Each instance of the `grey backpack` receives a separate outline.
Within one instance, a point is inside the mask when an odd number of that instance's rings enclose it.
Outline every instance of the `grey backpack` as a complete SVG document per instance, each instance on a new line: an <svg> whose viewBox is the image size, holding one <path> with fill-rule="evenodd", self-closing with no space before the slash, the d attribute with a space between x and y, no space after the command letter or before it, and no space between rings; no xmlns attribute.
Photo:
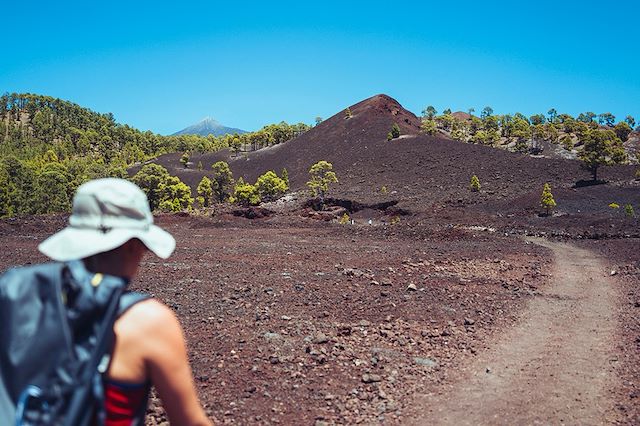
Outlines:
<svg viewBox="0 0 640 426"><path fill-rule="evenodd" d="M16 425L52 425L79 426L104 423L104 395L101 375L107 370L114 341L113 325L117 317L135 303L146 298L143 294L125 292L127 281L121 278L88 272L80 260L62 263L51 263L11 269L0 277L0 417Z"/></svg>

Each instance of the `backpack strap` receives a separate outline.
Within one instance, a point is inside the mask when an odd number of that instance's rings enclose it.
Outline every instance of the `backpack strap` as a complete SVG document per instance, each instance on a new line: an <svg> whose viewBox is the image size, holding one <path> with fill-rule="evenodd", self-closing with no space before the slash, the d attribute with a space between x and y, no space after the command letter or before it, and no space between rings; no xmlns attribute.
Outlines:
<svg viewBox="0 0 640 426"><path fill-rule="evenodd" d="M126 311L139 302L146 300L151 297L147 295L142 293L136 292L132 292L128 291L121 295L120 299L118 312L117 316L119 317L123 315Z"/></svg>

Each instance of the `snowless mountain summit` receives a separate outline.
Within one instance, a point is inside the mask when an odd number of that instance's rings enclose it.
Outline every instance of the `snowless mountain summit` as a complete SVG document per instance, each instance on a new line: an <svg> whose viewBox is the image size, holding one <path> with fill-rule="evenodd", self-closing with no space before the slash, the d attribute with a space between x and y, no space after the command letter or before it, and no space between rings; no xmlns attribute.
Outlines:
<svg viewBox="0 0 640 426"><path fill-rule="evenodd" d="M237 134L247 133L246 131L236 128L227 127L210 117L207 117L197 123L187 127L171 135L174 136L191 134L205 136L211 134L215 136L221 136L227 134L239 133Z"/></svg>

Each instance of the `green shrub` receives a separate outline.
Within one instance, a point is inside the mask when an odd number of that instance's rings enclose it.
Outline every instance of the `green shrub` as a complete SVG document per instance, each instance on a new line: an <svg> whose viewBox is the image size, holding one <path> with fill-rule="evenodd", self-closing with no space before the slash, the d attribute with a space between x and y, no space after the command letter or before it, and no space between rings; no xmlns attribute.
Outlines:
<svg viewBox="0 0 640 426"><path fill-rule="evenodd" d="M435 135L435 134L437 130L435 121L431 119L423 119L421 123L421 131L428 135Z"/></svg>
<svg viewBox="0 0 640 426"><path fill-rule="evenodd" d="M339 220L339 223L344 225L350 222L350 216L346 213L345 212Z"/></svg>
<svg viewBox="0 0 640 426"><path fill-rule="evenodd" d="M393 139L398 138L400 135L400 129L397 123L393 123L390 133Z"/></svg>
<svg viewBox="0 0 640 426"><path fill-rule="evenodd" d="M197 188L198 197L197 198L199 204L203 207L207 207L210 205L213 194L213 189L211 180L207 176L203 176Z"/></svg>
<svg viewBox="0 0 640 426"><path fill-rule="evenodd" d="M635 214L633 206L630 204L626 204L624 207L624 211L626 216L631 218L635 217Z"/></svg>
<svg viewBox="0 0 640 426"><path fill-rule="evenodd" d="M180 159L180 163L186 168L188 167L189 159L190 161L190 156L188 152L184 152Z"/></svg>
<svg viewBox="0 0 640 426"><path fill-rule="evenodd" d="M620 205L614 202L613 202L608 205L608 206L613 209L619 209L620 207Z"/></svg>
<svg viewBox="0 0 640 426"><path fill-rule="evenodd" d="M560 139L560 141L565 149L568 150L572 150L574 147L574 143L572 137L568 134L564 134Z"/></svg>
<svg viewBox="0 0 640 426"><path fill-rule="evenodd" d="M475 175L474 174L471 178L470 183L470 187L472 192L476 192L480 191L481 186L480 183L479 178Z"/></svg>
<svg viewBox="0 0 640 426"><path fill-rule="evenodd" d="M545 210L546 215L549 216L551 213L552 209L556 207L556 203L551 192L551 188L549 184L545 182L543 189L541 197L541 205Z"/></svg>
<svg viewBox="0 0 640 426"><path fill-rule="evenodd" d="M287 184L282 178L278 177L274 171L269 171L257 178L255 187L262 200L267 201L272 201L278 198L287 191Z"/></svg>
<svg viewBox="0 0 640 426"><path fill-rule="evenodd" d="M243 206L247 206L256 205L260 203L260 197L257 188L253 185L244 182L243 178L239 178L235 186L233 196L233 202L234 202Z"/></svg>

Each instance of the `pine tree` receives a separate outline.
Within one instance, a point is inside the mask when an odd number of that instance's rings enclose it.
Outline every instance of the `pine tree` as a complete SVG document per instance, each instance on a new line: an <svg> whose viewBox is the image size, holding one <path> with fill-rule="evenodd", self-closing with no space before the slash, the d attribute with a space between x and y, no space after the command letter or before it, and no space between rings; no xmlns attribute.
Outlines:
<svg viewBox="0 0 640 426"><path fill-rule="evenodd" d="M471 178L470 183L470 187L472 192L479 192L481 187L479 179L476 175L473 175Z"/></svg>
<svg viewBox="0 0 640 426"><path fill-rule="evenodd" d="M306 183L314 196L319 196L321 204L324 204L324 197L329 188L330 184L339 182L333 169L332 163L322 160L313 165L309 170L310 180Z"/></svg>
<svg viewBox="0 0 640 426"><path fill-rule="evenodd" d="M284 182L285 182L286 186L286 190L288 190L290 186L289 178L287 169L285 168L283 168L281 173L281 177Z"/></svg>
<svg viewBox="0 0 640 426"><path fill-rule="evenodd" d="M400 129L397 123L393 123L391 130L391 134L394 139L399 137L400 135Z"/></svg>
<svg viewBox="0 0 640 426"><path fill-rule="evenodd" d="M636 216L635 215L635 214L633 206L630 204L626 204L624 207L624 211L626 216L631 218Z"/></svg>
<svg viewBox="0 0 640 426"><path fill-rule="evenodd" d="M213 194L213 189L211 181L207 176L203 176L197 188L198 199L202 207L207 207L210 205Z"/></svg>
<svg viewBox="0 0 640 426"><path fill-rule="evenodd" d="M186 167L187 169L190 157L190 156L188 152L184 152L180 159L180 163L182 164L185 169Z"/></svg>
<svg viewBox="0 0 640 426"><path fill-rule="evenodd" d="M548 216L551 214L551 210L556 207L556 203L551 192L550 184L545 183L543 189L541 197L541 205L545 210L546 215Z"/></svg>
<svg viewBox="0 0 640 426"><path fill-rule="evenodd" d="M258 205L261 201L260 196L256 187L256 186L244 182L241 176L238 180L234 188L233 201L238 204L245 206Z"/></svg>
<svg viewBox="0 0 640 426"><path fill-rule="evenodd" d="M213 175L212 185L214 193L220 203L224 202L229 196L232 190L234 183L233 175L227 162L219 161L212 165Z"/></svg>
<svg viewBox="0 0 640 426"><path fill-rule="evenodd" d="M274 201L287 191L287 186L284 180L276 175L275 171L268 171L259 177L256 182L255 187L262 200L267 201Z"/></svg>

